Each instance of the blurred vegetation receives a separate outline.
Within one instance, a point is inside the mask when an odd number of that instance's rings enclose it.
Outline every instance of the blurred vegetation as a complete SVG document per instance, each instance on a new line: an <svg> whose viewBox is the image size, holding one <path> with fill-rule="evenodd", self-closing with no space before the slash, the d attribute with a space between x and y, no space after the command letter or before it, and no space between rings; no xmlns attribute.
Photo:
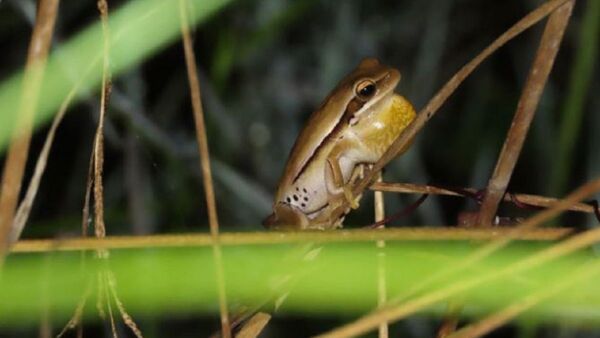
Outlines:
<svg viewBox="0 0 600 338"><path fill-rule="evenodd" d="M196 1L197 24L194 33L222 231L260 229L260 221L269 213L271 198L289 151L304 121L344 74L351 70L363 57L373 56L400 69L403 77L398 90L419 109L455 71L512 24L542 1L489 1L461 0L332 2L321 0L263 0L230 2L220 1ZM106 130L105 206L108 235L207 231L207 219L182 50L176 25L165 31L158 21L141 18L137 24L143 27L140 35L128 36L114 52L123 57L123 63L114 63L115 77ZM484 188L492 171L543 28L538 24L484 63L440 111L405 155L386 169L385 180ZM600 89L597 49L599 10L596 0L578 2L509 189L514 192L561 195L600 174L600 159L597 155L600 100L596 94ZM58 134L30 221L23 236L28 239L78 235L89 156L99 108L98 90L89 89L70 110ZM0 2L0 48L2 52L0 88L5 89L24 65L35 11L34 0L6 0ZM57 22L54 49L67 48L82 34L98 28L98 17L95 1L62 1ZM455 224L458 211L475 208L472 202L459 199L430 197L412 216L398 221L396 225ZM349 227L369 224L372 218L372 198L366 193L361 208L346 220ZM82 68L102 42L92 40L72 53L82 53L81 64L57 65L57 71ZM429 317L413 319L406 324L409 336L425 336L436 326ZM7 131L11 121L6 102L18 98L19 87L4 92L0 130ZM388 211L398 210L417 197L386 195ZM131 5L146 6L155 0L109 1L112 14ZM595 227L595 220L571 214L560 223ZM307 326L324 324L296 316L281 325ZM33 139L32 158L38 154L45 134L42 126ZM529 212L509 207L501 208L501 215L523 215ZM182 327L198 329L193 320L178 319ZM69 90L71 81L58 84L51 92ZM46 94L45 99L60 102L63 97ZM153 323L158 332L171 324ZM339 322L330 318L327 328ZM35 161L28 161L29 175Z"/></svg>
<svg viewBox="0 0 600 338"><path fill-rule="evenodd" d="M33 254L12 256L7 262L0 286L0 325L35 323L46 305L50 303L51 319L59 327L68 320L87 288L97 289L98 275L106 274L109 267L116 281L116 292L128 310L142 319L152 319L167 315L178 317L190 312L203 313L215 312L217 304L214 264L210 247L142 250L114 250L109 262L89 256L84 269L81 265L81 255L77 252L59 252L45 255ZM265 301L282 297L287 298L277 310L277 315L321 315L349 320L376 307L378 249L371 243L349 243L345 244L234 246L223 247L226 281L231 308L262 305ZM579 253L558 260L553 263L514 274L501 274L464 292L452 294L453 299L459 298L476 305L469 308L466 314L476 317L508 305L532 293L546 290L561 282L570 281L570 287L537 306L529 314L532 320L546 322L557 317L567 321L571 318L569 307L597 308L600 304L597 288L593 280L568 280L581 268L590 262L591 254ZM477 248L477 244L458 241L437 243L408 241L391 243L385 249L386 260L385 269L390 299L405 296L435 271L442 271L457 265ZM467 283L484 275L494 274L549 246L543 243L517 243L502 251L419 290L419 295L455 284ZM92 324L99 321L96 308L88 306L85 317ZM577 317L595 327L600 325L598 318L590 313ZM427 313L443 313L443 303L427 309ZM264 309L272 311L273 303L267 302ZM92 295L87 302L95 304L97 296ZM548 278L554 278L554 284L545 283ZM596 261L595 277L600 272ZM561 274L568 269L574 273Z"/></svg>

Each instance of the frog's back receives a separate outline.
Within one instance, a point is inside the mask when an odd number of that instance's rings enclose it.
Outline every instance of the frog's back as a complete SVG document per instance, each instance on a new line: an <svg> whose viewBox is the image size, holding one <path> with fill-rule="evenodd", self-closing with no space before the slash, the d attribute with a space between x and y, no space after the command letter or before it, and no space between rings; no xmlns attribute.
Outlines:
<svg viewBox="0 0 600 338"><path fill-rule="evenodd" d="M335 137L338 133L339 125L343 112L338 113L339 107L345 105L348 98L338 95L329 95L323 105L312 114L297 139L291 151L275 196L275 203L295 201L294 195L298 196L298 203L290 203L303 210L307 208L302 206L301 200L308 197L310 204L309 210L313 210L315 201L325 205L326 193L324 186L325 163L327 154L331 151L332 143L327 140ZM345 85L343 81L338 87ZM302 198L297 194L302 193ZM305 196L308 194L313 196Z"/></svg>

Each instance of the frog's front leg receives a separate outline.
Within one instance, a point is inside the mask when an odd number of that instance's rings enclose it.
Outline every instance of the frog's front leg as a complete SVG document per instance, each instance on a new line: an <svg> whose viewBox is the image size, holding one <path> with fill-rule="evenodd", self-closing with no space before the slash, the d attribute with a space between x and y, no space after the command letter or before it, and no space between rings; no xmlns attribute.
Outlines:
<svg viewBox="0 0 600 338"><path fill-rule="evenodd" d="M342 194L346 202L348 202L351 208L354 209L358 208L358 201L360 197L356 198L352 192L352 184L354 180L350 178L346 181L344 178L344 171L341 162L343 156L347 154L348 150L354 150L362 147L362 144L356 140L350 139L346 139L335 146L327 157L327 163L325 177L327 189L331 198L336 198ZM351 162L344 164L352 166L351 171L352 178L357 173L351 160L347 158L346 160ZM337 207L336 203L332 203L335 201L330 201L330 205Z"/></svg>

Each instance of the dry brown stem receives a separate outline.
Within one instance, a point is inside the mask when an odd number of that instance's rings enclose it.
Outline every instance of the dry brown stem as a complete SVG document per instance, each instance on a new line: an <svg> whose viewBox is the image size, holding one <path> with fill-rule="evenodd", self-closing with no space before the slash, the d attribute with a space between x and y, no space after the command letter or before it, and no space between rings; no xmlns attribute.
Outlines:
<svg viewBox="0 0 600 338"><path fill-rule="evenodd" d="M61 105L57 114L54 119L46 137L42 150L38 157L32 178L29 185L25 196L18 209L14 219L10 236L10 242L13 243L19 239L27 221L44 172L46 168L48 158L57 129L61 122L79 86L75 86L67 96Z"/></svg>
<svg viewBox="0 0 600 338"><path fill-rule="evenodd" d="M442 324L438 330L436 337L439 338L444 338L448 337L453 334L456 330L460 318L460 314L462 310L464 304L462 302L454 300L450 300L444 316L444 320Z"/></svg>
<svg viewBox="0 0 600 338"><path fill-rule="evenodd" d="M204 188L208 211L209 223L212 240L213 255L215 264L216 277L218 292L222 334L224 338L231 338L231 332L227 304L225 282L222 259L222 255L219 242L219 226L210 163L210 158L203 112L198 74L189 26L186 7L187 0L179 0L181 27L190 92L194 116L197 140L201 160L200 163L202 171Z"/></svg>
<svg viewBox="0 0 600 338"><path fill-rule="evenodd" d="M50 47L58 8L59 0L40 0L28 52L23 81L22 93L17 121L4 165L3 173L0 191L0 256L4 255L8 248L13 219L19 196L31 139L33 118L36 108L47 57Z"/></svg>
<svg viewBox="0 0 600 338"><path fill-rule="evenodd" d="M100 12L103 34L103 64L102 85L98 126L96 131L95 138L93 155L94 163L93 169L94 179L93 187L94 201L94 227L96 237L101 238L106 237L106 230L104 220L103 178L104 144L104 123L110 94L111 86L109 63L109 56L110 36L108 26L108 5L106 0L99 0L97 5Z"/></svg>
<svg viewBox="0 0 600 338"><path fill-rule="evenodd" d="M369 229L337 230L333 232L314 231L292 232L229 232L220 234L219 243L224 246L249 245L286 244L307 242L324 243L365 242L388 241L438 241L489 240L503 238L509 235L513 230L509 228L477 229L430 227L405 227L401 228ZM25 253L59 251L78 251L82 250L152 248L210 246L214 243L210 234L179 234L174 235L126 236L108 236L104 239L88 238L24 240L17 242L11 249L11 253ZM572 228L548 228L522 231L515 240L534 241L555 241L575 233Z"/></svg>
<svg viewBox="0 0 600 338"><path fill-rule="evenodd" d="M267 313L262 312L258 312L248 320L241 330L235 336L235 338L254 338L258 337L268 323L272 316Z"/></svg>
<svg viewBox="0 0 600 338"><path fill-rule="evenodd" d="M515 113L512 123L486 191L479 213L477 224L481 226L489 226L493 224L492 220L496 213L498 206L504 195L519 156L542 93L553 65L574 5L574 1L569 1L553 12L549 18L533 63Z"/></svg>
<svg viewBox="0 0 600 338"><path fill-rule="evenodd" d="M391 192L417 194L423 194L442 195L462 197L464 196L456 191L429 185L422 185L407 183L400 183L376 182L369 188L373 190ZM511 193L506 193L503 198L503 202L514 202L515 200L521 203L532 206L547 208L551 207L561 199L559 199L536 195ZM594 213L594 206L584 203L576 203L568 208L569 211L573 211L587 213ZM462 188L460 189L473 194L478 193L478 190L471 188Z"/></svg>
<svg viewBox="0 0 600 338"><path fill-rule="evenodd" d="M384 252L382 249L378 254L377 284L378 290L378 307L383 306L387 300L387 295L386 276L385 263L386 257ZM375 223L383 221L385 218L385 209L383 192L379 191L374 192ZM383 323L379 326L378 333L378 338L385 338L389 337L389 328L387 323ZM376 243L377 247L381 249L385 248L385 241L381 240ZM377 179L377 182L382 182L382 176L380 172ZM385 228L385 224L381 224L382 229Z"/></svg>

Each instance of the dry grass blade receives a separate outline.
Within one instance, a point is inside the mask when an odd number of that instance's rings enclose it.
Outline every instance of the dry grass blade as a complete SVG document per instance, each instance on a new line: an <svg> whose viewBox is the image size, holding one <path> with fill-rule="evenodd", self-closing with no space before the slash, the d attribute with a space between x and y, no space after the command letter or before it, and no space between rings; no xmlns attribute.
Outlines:
<svg viewBox="0 0 600 338"><path fill-rule="evenodd" d="M459 322L460 317L460 313L463 307L463 302L455 300L450 300L446 310L446 314L444 315L444 319L442 324L438 330L436 337L439 338L445 338L450 336L455 332Z"/></svg>
<svg viewBox="0 0 600 338"><path fill-rule="evenodd" d="M97 289L96 308L98 312L101 319L106 320L106 313L104 310L104 304L108 302L109 297L106 297L106 290L105 292L106 287L103 276L102 272L98 272L96 276L97 280Z"/></svg>
<svg viewBox="0 0 600 338"><path fill-rule="evenodd" d="M108 26L108 5L106 0L99 0L97 4L100 14L102 24L103 36L103 65L102 84L99 119L95 137L93 156L94 160L94 182L93 186L94 198L94 227L96 237L102 238L106 236L106 232L104 220L103 178L104 144L104 122L110 94L111 86L109 63L109 56L110 36Z"/></svg>
<svg viewBox="0 0 600 338"><path fill-rule="evenodd" d="M484 276L474 276L469 279L465 279L441 289L425 294L396 307L390 306L367 315L349 324L345 325L319 336L328 338L351 337L367 332L375 328L382 322L398 320L459 293L479 285L484 282L506 275L516 273L535 266L590 245L600 240L600 227L570 238L550 248L533 255L522 261L506 268ZM581 187L550 209L544 210L509 232L503 237L484 246L473 254L461 261L459 265L447 270L443 270L424 281L408 293L415 294L433 282L450 275L458 273L465 268L481 260L503 247L513 239L517 239L522 231L539 225L567 209L569 205L575 203L600 190L600 177Z"/></svg>
<svg viewBox="0 0 600 338"><path fill-rule="evenodd" d="M499 204L504 195L519 156L532 120L558 51L574 5L574 1L569 1L556 10L549 18L533 63L515 113L512 123L488 186L479 213L477 223L482 226L491 226Z"/></svg>
<svg viewBox="0 0 600 338"><path fill-rule="evenodd" d="M210 232L212 237L213 243L212 247L215 264L216 277L218 288L219 305L221 320L221 331L224 338L231 338L231 332L228 313L226 295L225 282L222 261L222 255L219 242L219 230L218 219L210 166L210 159L202 106L200 87L190 31L189 27L186 6L187 0L179 0L181 27L190 91L195 123L197 140L199 148L204 187L208 209Z"/></svg>
<svg viewBox="0 0 600 338"><path fill-rule="evenodd" d="M473 59L459 70L437 93L419 113L412 123L405 129L362 180L359 180L353 189L354 194L357 195L370 185L373 179L373 174L378 172L398 154L401 150L406 148L416 135L425 125L465 79L489 56L506 43L542 19L569 0L551 0L531 12L501 35ZM333 215L335 219L339 215ZM342 208L339 209L341 214Z"/></svg>
<svg viewBox="0 0 600 338"><path fill-rule="evenodd" d="M8 248L13 219L19 196L28 153L32 130L32 123L35 112L47 57L51 43L59 2L58 0L40 0L35 24L30 42L23 83L21 102L14 134L5 161L0 191L0 256L4 255Z"/></svg>
<svg viewBox="0 0 600 338"><path fill-rule="evenodd" d="M112 271L108 270L106 272L108 288L117 307L124 323L127 325L137 338L143 338L143 334L133 319L126 310L116 291L116 279ZM109 302L111 300L106 300Z"/></svg>
<svg viewBox="0 0 600 338"><path fill-rule="evenodd" d="M442 195L464 197L464 196L456 191L429 185L422 185L407 183L393 183L384 182L380 183L374 183L369 189L380 191L416 194L423 194ZM512 202L517 201L520 203L532 206L547 208L551 207L559 201L560 199L528 194L506 193L502 200L505 202ZM595 211L594 206L584 203L575 203L567 210L594 214ZM462 191L474 194L478 193L478 190L471 188L461 188Z"/></svg>
<svg viewBox="0 0 600 338"><path fill-rule="evenodd" d="M73 315L57 336L57 338L61 338L65 333L81 324L81 320L83 315L83 311L89 297L91 293L92 287L91 281L88 285L84 294L80 301L78 302L77 306Z"/></svg>
<svg viewBox="0 0 600 338"><path fill-rule="evenodd" d="M115 321L111 303L111 298L109 294L110 292L109 288L110 289L107 285L108 284L108 280L106 274L108 273L104 272L100 272L101 275L103 275L101 279L102 279L102 284L104 285L103 289L103 293L105 301L108 311L109 320L113 337L114 338L118 338L118 336Z"/></svg>
<svg viewBox="0 0 600 338"><path fill-rule="evenodd" d="M10 237L10 242L13 243L19 239L27 221L43 175L47 164L47 161L57 129L61 122L77 90L77 85L68 95L63 102L57 114L54 119L47 135L41 152L38 157L33 175L25 196L19 207L15 216Z"/></svg>
<svg viewBox="0 0 600 338"><path fill-rule="evenodd" d="M271 316L267 313L259 312L250 318L240 331L235 336L235 338L257 338L266 326L271 318Z"/></svg>
<svg viewBox="0 0 600 338"><path fill-rule="evenodd" d="M82 233L82 237L87 237L88 233L88 228L91 224L90 213L90 202L94 179L93 172L94 155L92 151L89 162L85 194L84 198L84 202L82 210L82 222L81 227Z"/></svg>
<svg viewBox="0 0 600 338"><path fill-rule="evenodd" d="M559 281L554 281L546 287L491 315L483 319L478 322L467 326L449 336L449 338L470 338L482 336L503 325L520 314L530 309L545 300L569 288L574 284L583 280L590 280L600 272L600 263L595 262L585 264Z"/></svg>
<svg viewBox="0 0 600 338"><path fill-rule="evenodd" d="M317 243L374 242L381 240L388 241L442 241L491 240L505 238L515 230L509 228L478 229L428 227L405 227L401 228L388 228L384 230L363 229L341 230L330 232L305 231L296 233L290 232L229 232L219 235L219 244L225 246L283 244L312 242ZM213 239L211 235L203 234L178 234L174 235L127 236L109 236L104 239L90 238L23 240L16 243L10 250L14 253L64 251L99 250L146 248L208 246L213 246ZM574 233L573 228L551 228L547 229L521 229L519 236L514 240L533 241L556 241Z"/></svg>

